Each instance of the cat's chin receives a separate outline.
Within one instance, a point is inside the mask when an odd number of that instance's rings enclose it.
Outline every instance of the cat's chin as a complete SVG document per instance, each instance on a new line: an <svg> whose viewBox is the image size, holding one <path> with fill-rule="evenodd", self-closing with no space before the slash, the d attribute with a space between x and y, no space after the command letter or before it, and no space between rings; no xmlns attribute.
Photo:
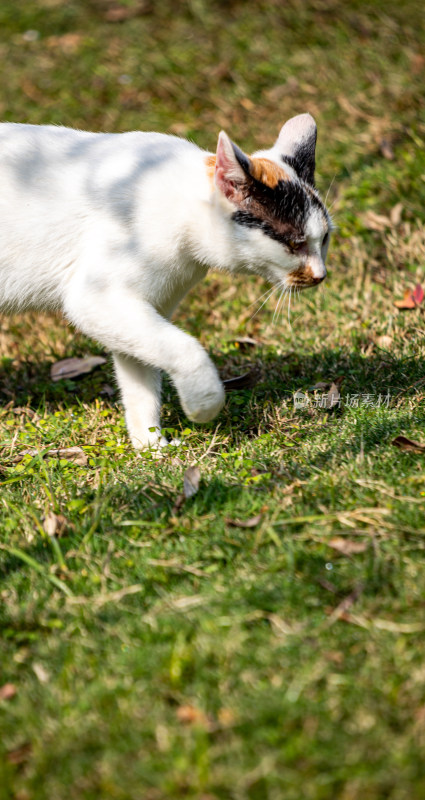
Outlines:
<svg viewBox="0 0 425 800"><path fill-rule="evenodd" d="M303 290L313 288L319 285L323 280L323 278L317 279L313 282L300 282L294 281L287 284L288 288L295 288L302 291Z"/></svg>

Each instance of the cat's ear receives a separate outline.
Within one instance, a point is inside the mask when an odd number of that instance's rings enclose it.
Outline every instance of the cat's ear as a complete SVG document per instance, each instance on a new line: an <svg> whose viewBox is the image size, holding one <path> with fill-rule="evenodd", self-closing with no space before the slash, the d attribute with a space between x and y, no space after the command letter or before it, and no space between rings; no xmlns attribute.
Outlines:
<svg viewBox="0 0 425 800"><path fill-rule="evenodd" d="M215 180L217 186L228 200L235 202L240 201L242 187L246 182L250 173L250 160L230 139L224 131L221 131L219 135L216 155Z"/></svg>
<svg viewBox="0 0 425 800"><path fill-rule="evenodd" d="M293 167L300 178L310 184L314 186L315 156L315 151L317 135L317 127L314 118L308 113L304 113L293 117L284 124L274 147L277 149L283 159Z"/></svg>

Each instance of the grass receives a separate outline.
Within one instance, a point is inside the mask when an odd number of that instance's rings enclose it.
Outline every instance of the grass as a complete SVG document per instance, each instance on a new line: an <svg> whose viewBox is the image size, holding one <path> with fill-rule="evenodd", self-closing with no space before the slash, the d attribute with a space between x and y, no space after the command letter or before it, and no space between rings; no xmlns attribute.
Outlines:
<svg viewBox="0 0 425 800"><path fill-rule="evenodd" d="M43 0L20 3L4 0L0 9L1 113L3 119L108 130L155 129L184 135L212 150L221 126L246 150L270 145L286 117L309 109L319 122L318 187L328 197L338 230L332 241L326 289L303 294L293 305L290 328L283 313L273 324L273 298L252 318L265 287L259 280L213 275L184 301L177 322L202 340L226 379L253 369L259 377L256 386L230 393L224 411L214 423L198 428L185 419L171 384L165 383L163 422L184 441L159 459L131 450L109 364L81 380L50 382L50 365L59 358L102 351L56 317L26 315L2 320L0 331L1 379L1 687L9 683L9 699L0 700L0 800L177 800L418 800L425 795L424 533L425 456L392 446L396 434L425 441L423 308L399 313L392 301L425 277L424 22L420 3L371 2L203 2L145 4L121 23L106 21L113 3ZM314 403L313 384L343 378L340 407L328 410ZM87 453L87 466L41 456L47 450L78 445ZM202 472L199 491L181 503L184 470L196 462ZM65 518L60 537L45 533L47 515ZM308 391L310 406L294 410L293 392ZM247 351L236 340L248 334L259 342ZM19 463L13 457L30 449Z"/></svg>

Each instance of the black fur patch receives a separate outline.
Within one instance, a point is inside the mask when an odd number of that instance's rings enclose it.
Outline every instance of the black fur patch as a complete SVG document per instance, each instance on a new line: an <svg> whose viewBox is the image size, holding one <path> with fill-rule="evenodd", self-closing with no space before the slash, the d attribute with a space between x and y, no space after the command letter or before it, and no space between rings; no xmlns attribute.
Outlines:
<svg viewBox="0 0 425 800"><path fill-rule="evenodd" d="M276 241L289 247L289 241L292 237L288 234L278 232L271 224L266 221L259 218L249 212L240 210L236 212L232 215L232 220L245 227L252 228L256 228L261 230L268 236Z"/></svg>
<svg viewBox="0 0 425 800"><path fill-rule="evenodd" d="M282 155L282 161L292 167L301 179L314 187L315 159L315 151L317 132L315 132L309 139L302 141L293 156L288 156Z"/></svg>

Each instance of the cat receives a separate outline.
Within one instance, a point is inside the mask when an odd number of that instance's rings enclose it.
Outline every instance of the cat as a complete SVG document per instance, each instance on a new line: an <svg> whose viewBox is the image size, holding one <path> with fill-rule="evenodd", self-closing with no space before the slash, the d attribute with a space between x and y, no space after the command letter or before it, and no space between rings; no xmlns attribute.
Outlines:
<svg viewBox="0 0 425 800"><path fill-rule="evenodd" d="M213 419L224 405L224 390L216 368L198 341L168 321L181 298L211 269L257 274L278 287L308 287L320 283L326 276L325 263L331 228L330 217L314 186L316 123L308 113L295 116L284 124L273 147L247 156L223 131L219 134L216 154L206 153L193 143L167 134L136 132L118 134L85 132L63 127L0 123L0 311L60 310L68 321L112 351L130 438L136 449L167 444L160 431L160 372L168 373L175 385L184 413L196 423Z"/></svg>

